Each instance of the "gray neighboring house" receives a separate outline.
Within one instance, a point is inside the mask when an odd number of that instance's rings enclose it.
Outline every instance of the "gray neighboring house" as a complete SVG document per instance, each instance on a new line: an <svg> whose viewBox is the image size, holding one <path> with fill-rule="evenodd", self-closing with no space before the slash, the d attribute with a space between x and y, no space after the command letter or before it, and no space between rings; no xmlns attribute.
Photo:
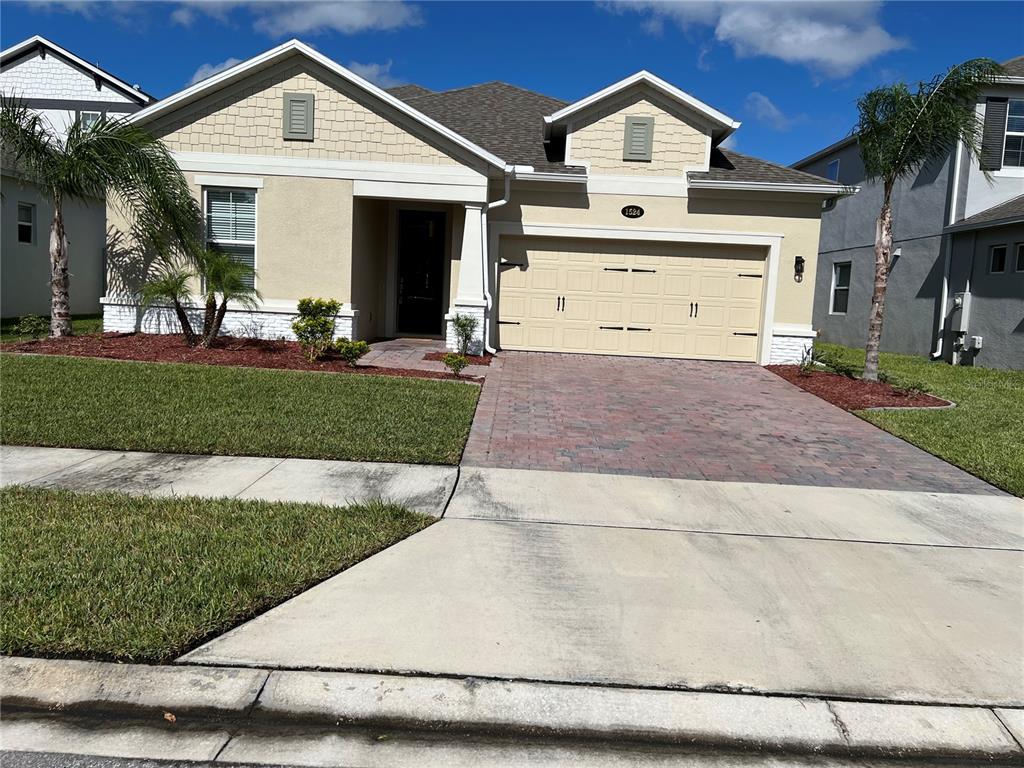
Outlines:
<svg viewBox="0 0 1024 768"><path fill-rule="evenodd" d="M1024 368L1024 59L1023 55L1003 63L1007 73L978 100L977 111L984 126L981 157L973 157L962 144L952 148L941 160L926 165L915 178L900 181L894 192L894 261L887 294L882 350L920 355L955 363L1000 368ZM823 340L851 346L865 345L873 281L875 220L882 202L882 184L866 181L856 138L851 136L795 163L792 167L860 188L859 194L830 201L823 212L812 322Z"/></svg>
<svg viewBox="0 0 1024 768"><path fill-rule="evenodd" d="M57 134L64 136L77 117L86 122L104 117L122 117L135 112L153 101L153 97L42 37L34 36L0 52L0 95L18 99L45 118ZM5 164L0 179L0 317L9 318L29 314L50 315L49 229L54 210L50 199ZM63 207L69 249L71 313L76 314L98 313L105 288L104 252L106 245L106 212L104 200L67 200Z"/></svg>

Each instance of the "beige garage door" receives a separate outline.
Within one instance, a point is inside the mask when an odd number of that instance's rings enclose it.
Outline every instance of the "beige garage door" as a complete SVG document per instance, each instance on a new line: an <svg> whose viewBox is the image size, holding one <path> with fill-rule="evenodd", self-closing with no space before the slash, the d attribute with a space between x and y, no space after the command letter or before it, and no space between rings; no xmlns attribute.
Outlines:
<svg viewBox="0 0 1024 768"><path fill-rule="evenodd" d="M499 345L507 349L747 361L756 361L766 252L763 248L693 244L652 243L522 237L502 239L499 273Z"/></svg>

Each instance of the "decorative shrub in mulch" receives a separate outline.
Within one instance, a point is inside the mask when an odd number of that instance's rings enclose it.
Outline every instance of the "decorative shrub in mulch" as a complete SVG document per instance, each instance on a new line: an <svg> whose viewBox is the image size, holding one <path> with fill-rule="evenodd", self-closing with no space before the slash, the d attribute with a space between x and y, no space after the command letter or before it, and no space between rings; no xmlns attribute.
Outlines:
<svg viewBox="0 0 1024 768"><path fill-rule="evenodd" d="M348 366L345 361L333 357L311 363L305 358L298 343L294 341L220 337L213 348L187 347L181 334L106 333L0 344L1 351L75 356L151 362L184 363L245 367L398 376L433 379L453 379L449 372L381 367L369 365ZM474 381L476 377L459 377L463 381Z"/></svg>
<svg viewBox="0 0 1024 768"><path fill-rule="evenodd" d="M861 410L869 408L932 407L948 406L949 402L932 395L904 390L882 382L869 382L823 371L802 372L798 365L770 365L766 368L793 384L831 403L849 411Z"/></svg>
<svg viewBox="0 0 1024 768"><path fill-rule="evenodd" d="M493 355L486 353L482 355L470 355L468 354L464 356L470 365L477 365L490 366ZM423 359L433 361L443 361L443 359L448 352L429 352L424 355Z"/></svg>

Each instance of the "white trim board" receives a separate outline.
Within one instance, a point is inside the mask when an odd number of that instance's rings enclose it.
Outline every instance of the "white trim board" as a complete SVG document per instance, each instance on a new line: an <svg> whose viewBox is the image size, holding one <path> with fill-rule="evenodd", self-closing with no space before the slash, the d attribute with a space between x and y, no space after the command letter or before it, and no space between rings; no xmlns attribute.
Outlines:
<svg viewBox="0 0 1024 768"><path fill-rule="evenodd" d="M184 89L137 112L128 121L134 123L143 123L245 77L252 71L267 67L294 55L304 56L346 81L477 157L502 170L507 166L505 161L400 100L295 38L273 48Z"/></svg>
<svg viewBox="0 0 1024 768"><path fill-rule="evenodd" d="M837 185L810 183L806 184L798 183L786 183L760 182L702 179L689 179L689 186L694 189L703 189L747 191L788 192L804 193L827 196L842 195L850 195L859 192L860 188Z"/></svg>
<svg viewBox="0 0 1024 768"><path fill-rule="evenodd" d="M490 222L488 247L489 263L486 268L492 271L493 283L500 297L500 286L497 276L500 253L500 236L530 236L664 242L680 242L762 246L767 248L762 299L762 314L759 325L757 362L761 365L770 364L772 339L775 334L774 319L779 267L783 235L776 233L759 233L713 230L691 230L648 228L629 229L599 226L546 224L524 224L520 222ZM492 334L496 332L496 315L492 313L488 320Z"/></svg>
<svg viewBox="0 0 1024 768"><path fill-rule="evenodd" d="M223 175L208 175L196 174L194 177L194 183L201 186L212 186L227 187L260 189L264 187L263 178Z"/></svg>

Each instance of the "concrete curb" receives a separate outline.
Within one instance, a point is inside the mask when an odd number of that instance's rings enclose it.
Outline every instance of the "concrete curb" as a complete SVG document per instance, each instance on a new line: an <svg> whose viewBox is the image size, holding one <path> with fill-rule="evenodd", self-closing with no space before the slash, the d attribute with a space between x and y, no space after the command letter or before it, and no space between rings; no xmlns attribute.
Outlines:
<svg viewBox="0 0 1024 768"><path fill-rule="evenodd" d="M232 723L234 732L293 726L309 729L328 729L343 725L441 733L471 733L500 737L533 737L810 755L933 758L1023 765L1024 710L878 703L761 695L619 688L542 683L337 672L317 672L181 666L163 667L14 657L0 660L0 692L6 709L72 716L119 714L123 720L146 720L212 727Z"/></svg>

